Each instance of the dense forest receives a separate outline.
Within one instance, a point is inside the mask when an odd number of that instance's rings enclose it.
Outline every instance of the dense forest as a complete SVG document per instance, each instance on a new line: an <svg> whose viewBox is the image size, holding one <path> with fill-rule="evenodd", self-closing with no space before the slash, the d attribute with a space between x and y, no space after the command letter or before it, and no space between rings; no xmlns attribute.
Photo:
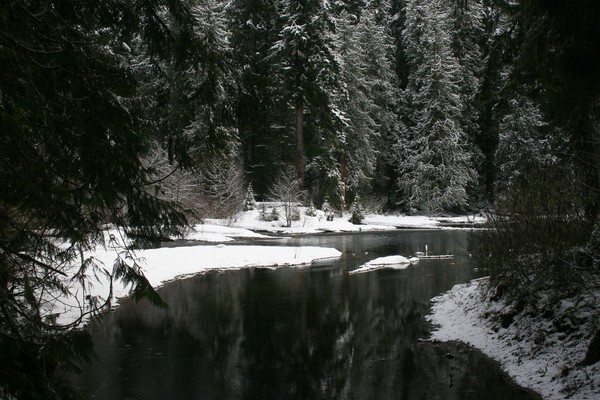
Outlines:
<svg viewBox="0 0 600 400"><path fill-rule="evenodd" d="M84 2L69 0L4 0L0 6L0 270L0 398L67 398L68 385L56 372L76 367L77 361L91 357L89 336L76 329L87 316L66 327L45 316L41 292L66 291L64 266L79 261L80 268L71 280L85 284L91 274L100 273L93 260L81 258L84 251L106 243L102 231L107 223L122 227L130 234L151 238L177 232L189 219L234 214L249 191L261 200L270 199L284 176L298 183L307 204L327 201L341 211L358 199L370 210L411 213L486 212L494 228L481 243L481 254L497 283L518 289L519 295L533 301L540 291L550 289L558 295L599 285L600 226L597 222L600 198L600 3L595 0L116 0ZM161 304L136 263L125 255L117 260L111 278L134 283L134 297L147 296ZM95 311L111 305L98 303Z"/></svg>

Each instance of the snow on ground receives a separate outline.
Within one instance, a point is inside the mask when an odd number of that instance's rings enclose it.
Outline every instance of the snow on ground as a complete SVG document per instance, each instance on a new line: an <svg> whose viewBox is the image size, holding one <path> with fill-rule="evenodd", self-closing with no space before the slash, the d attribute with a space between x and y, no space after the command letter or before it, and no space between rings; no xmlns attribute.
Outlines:
<svg viewBox="0 0 600 400"><path fill-rule="evenodd" d="M341 257L341 252L333 248L317 247L268 246L248 245L205 245L159 248L126 252L125 246L129 241L116 230L107 231L106 236L113 239L107 247L99 247L94 252L85 254L85 257L93 257L97 265L106 270L108 274L112 273L112 266L119 255L123 258L132 255L141 267L150 284L156 288L169 281L186 277L211 270L221 271L255 267L270 268L285 266L301 266L310 265L313 261ZM50 301L46 309L46 314L59 314L58 322L67 324L79 317L82 309L87 309L86 296L98 297L106 300L110 291L109 278L103 274L99 274L91 279L93 285L84 292L75 281L71 283L71 289L75 296L68 298L60 296ZM225 242L240 238L262 238L267 237L242 229L205 225L201 228L197 227L188 237L196 240L213 241L220 237ZM130 288L116 281L113 287L113 298L127 297Z"/></svg>
<svg viewBox="0 0 600 400"><path fill-rule="evenodd" d="M306 215L306 208L299 207L299 220L293 222L291 227L283 227L283 206L270 202L268 212L275 206L282 217L277 221L260 221L258 209L241 213L234 220L208 220L191 228L180 240L205 242L201 245L139 250L132 254L124 251L132 243L121 231L108 227L105 233L106 248L98 247L94 253L86 253L83 257L92 257L101 268L100 273L89 278L90 283L84 291L76 282L69 282L74 297L48 294L48 304L45 308L45 315L57 317L59 323L68 323L80 316L81 312L89 307L89 298L107 299L109 292L109 276L113 270L113 265L119 254L123 257L131 255L138 260L147 279L154 288L172 280L211 270L223 270L253 267L267 267L309 265L315 260L340 257L341 253L337 249L313 247L253 246L224 245L241 239L249 241L281 238L281 234L304 234L330 232L349 232L394 230L400 228L439 228L448 223L438 218L399 215L391 216L367 215L362 225L354 225L348 221L350 215L336 216L333 221L328 221L323 211L317 210L314 216ZM470 216L454 218L452 223L470 228L486 221ZM114 283L112 298L128 296L129 288L118 282ZM395 263L396 268L404 267L409 264ZM379 266L368 265L364 268L374 268ZM266 232L269 236L257 232Z"/></svg>
<svg viewBox="0 0 600 400"><path fill-rule="evenodd" d="M516 312L514 307L500 300L492 301L486 296L487 279L482 279L458 286L433 300L432 314L427 318L437 327L432 334L432 340L458 340L473 346L499 362L518 384L535 390L548 400L569 399L586 400L600 399L600 364L584 367L580 365L591 339L593 324L598 324L597 309L592 301L577 299L562 302L557 309L552 311L553 319L531 316L541 314L527 309ZM221 244L163 248L137 251L135 256L139 258L145 274L152 286L157 287L168 281L211 270L221 271L251 267L273 268L286 265L310 265L314 260L339 257L341 253L337 249L312 247L254 246L224 245L239 239L274 239L257 231L273 234L304 234L328 232L347 232L391 230L401 228L441 229L448 228L473 228L485 223L485 218L477 216L440 217L390 215L367 215L362 226L348 223L349 215L337 216L329 222L322 211L317 211L315 216L307 216L301 207L300 219L287 228L282 221L259 221L259 210L246 211L232 221L208 220L189 231L183 239ZM411 262L400 255L372 260L350 273L354 274L382 268L407 268ZM110 271L118 252L123 252L126 241L118 232L110 231L106 234L121 240L121 245L98 250L92 255ZM75 299L58 298L49 312L62 313L58 322L66 322L78 316L80 310ZM108 293L107 279L100 278L88 294L104 296ZM127 296L129 288L118 283L113 289L115 298ZM80 304L86 303L81 293L78 297Z"/></svg>
<svg viewBox="0 0 600 400"><path fill-rule="evenodd" d="M230 227L216 224L206 223L208 224L198 224L193 226L183 237L187 240L195 240L209 242L230 242L239 239L265 239L271 237L257 233L247 229Z"/></svg>
<svg viewBox="0 0 600 400"><path fill-rule="evenodd" d="M395 215L386 215L366 214L362 224L356 225L349 222L350 214L346 213L341 216L336 215L333 221L327 221L324 211L316 210L316 216L306 215L306 207L298 207L299 215L299 220L292 222L291 227L286 227L283 209L281 206L275 206L279 213L280 217L278 221L260 221L260 209L255 209L241 213L234 219L230 221L216 220L207 220L207 224L227 226L246 229L256 232L263 232L281 234L305 234L329 232L359 232L395 230L401 228L438 229L451 228L455 229L460 227L469 228L480 226L486 222L486 218L474 215L450 217L407 216L399 214ZM271 212L273 205L266 207L267 215Z"/></svg>
<svg viewBox="0 0 600 400"><path fill-rule="evenodd" d="M348 221L350 217L348 214L342 217L336 216L333 221L328 221L323 211L317 210L315 216L309 216L305 214L305 208L299 208L300 212L300 219L296 221L292 221L291 227L286 227L283 210L279 207L281 217L276 221L262 221L259 216L260 210L251 210L240 214L237 220L230 223L233 227L243 228L254 231L282 234L305 234L329 232L350 232L390 230L397 229L393 224L369 224L367 220L363 225L355 225ZM215 220L209 221L212 223L222 223L222 221ZM267 209L270 213L271 208Z"/></svg>
<svg viewBox="0 0 600 400"><path fill-rule="evenodd" d="M491 300L487 290L488 280L484 278L465 284L458 285L446 293L433 299L432 314L427 318L436 326L431 339L441 341L462 341L476 348L501 363L504 370L520 385L532 389L542 395L545 400L573 399L578 400L600 399L600 363L590 366L582 366L581 362L584 358L594 330L594 324L598 323L595 299L583 297L563 301L542 313L527 308L520 310L500 299Z"/></svg>
<svg viewBox="0 0 600 400"><path fill-rule="evenodd" d="M377 258L369 261L358 268L349 272L349 274L354 274L363 273L385 268L396 269L405 269L411 264L411 260L403 256L396 255L398 256L390 256Z"/></svg>

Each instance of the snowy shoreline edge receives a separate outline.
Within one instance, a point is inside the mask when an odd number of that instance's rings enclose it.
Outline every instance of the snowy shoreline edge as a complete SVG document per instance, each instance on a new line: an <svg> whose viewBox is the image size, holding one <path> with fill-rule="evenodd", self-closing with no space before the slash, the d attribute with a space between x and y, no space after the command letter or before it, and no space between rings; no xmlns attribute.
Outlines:
<svg viewBox="0 0 600 400"><path fill-rule="evenodd" d="M467 283L457 285L447 292L432 299L431 314L425 318L434 326L431 336L431 341L459 341L471 346L500 363L503 370L519 385L533 390L547 400L573 399L580 400L600 399L600 363L587 366L581 365L594 332L593 326L598 323L593 302L585 296L560 301L553 310L541 313L526 307L521 309L503 299L491 300L489 278L480 278Z"/></svg>

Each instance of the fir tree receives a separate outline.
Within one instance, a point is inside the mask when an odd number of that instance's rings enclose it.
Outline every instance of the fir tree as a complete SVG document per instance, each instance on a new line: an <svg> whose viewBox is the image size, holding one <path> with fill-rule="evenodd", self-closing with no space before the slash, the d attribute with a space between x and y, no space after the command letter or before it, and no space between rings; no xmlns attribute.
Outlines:
<svg viewBox="0 0 600 400"><path fill-rule="evenodd" d="M293 128L295 133L295 160L297 175L302 187L304 187L305 171L305 131L306 125L305 114L310 111L316 141L323 139L331 113L329 97L330 89L335 85L336 64L331 51L331 46L324 32L331 27L328 10L321 0L283 0L280 5L280 24L279 39L272 48L272 59L275 64L275 78L279 80L283 90L283 97L289 109L293 110L294 118Z"/></svg>
<svg viewBox="0 0 600 400"><path fill-rule="evenodd" d="M460 95L459 82L460 65L452 52L448 13L438 1L424 3L419 0L413 0L407 6L405 36L407 43L407 50L412 70L406 91L410 92L412 120L412 125L408 127L410 139L401 141L399 172L399 185L406 197L406 206L412 210L424 210L432 212L448 209L462 209L468 204L467 187L475 178L471 163L471 155L468 149L467 138L462 124L463 106Z"/></svg>
<svg viewBox="0 0 600 400"><path fill-rule="evenodd" d="M289 147L293 150L293 141L290 147L282 137L285 130L281 120L287 118L285 111L285 102L278 88L278 81L273 79L275 69L269 54L277 38L278 32L278 18L276 2L260 0L234 0L228 4L227 11L233 56L233 61L236 68L236 77L237 91L235 112L246 172L259 198L264 197L268 192L280 163L288 160Z"/></svg>
<svg viewBox="0 0 600 400"><path fill-rule="evenodd" d="M143 47L150 65L169 64L174 58L183 70L194 60L186 41L193 33L195 22L192 11L182 2L176 0L77 2L59 0L26 2L9 0L0 4L0 148L0 180L4 186L0 194L0 350L3 355L0 379L1 395L17 398L63 399L73 397L67 383L54 373L76 369L77 362L91 358L91 342L87 333L77 329L88 316L109 308L111 299L87 298L79 316L68 323L60 323L47 309L51 295L72 296L84 294L97 273L132 285L132 298L148 297L157 304L164 304L144 277L138 264L125 254L117 255L114 266L100 266L84 253L106 243L102 232L106 223L155 237L178 232L186 221L179 209L152 191L152 171L142 164L155 136L149 134L158 124L139 95L134 53ZM184 148L172 154L174 163L186 159ZM180 140L181 132L171 131L173 141Z"/></svg>
<svg viewBox="0 0 600 400"><path fill-rule="evenodd" d="M336 20L336 33L334 42L340 70L339 75L339 88L333 98L339 120L337 136L334 148L338 156L340 168L340 178L344 196L348 190L353 191L366 189L373 175L377 157L380 151L384 151L383 138L389 138L396 130L396 116L394 110L397 92L395 87L396 83L392 64L389 58L391 54L391 38L384 25L376 21L376 14L382 10L371 8L363 10L360 19L343 11Z"/></svg>

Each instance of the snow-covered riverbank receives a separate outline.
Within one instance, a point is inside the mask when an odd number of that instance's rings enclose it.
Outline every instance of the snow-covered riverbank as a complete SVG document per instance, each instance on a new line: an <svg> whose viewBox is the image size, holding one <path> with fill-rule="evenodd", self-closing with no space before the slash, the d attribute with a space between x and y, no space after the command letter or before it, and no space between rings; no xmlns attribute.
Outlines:
<svg viewBox="0 0 600 400"><path fill-rule="evenodd" d="M299 207L299 220L292 221L291 227L286 227L282 218L276 221L264 221L260 219L260 213L258 209L247 211L238 215L236 219L228 221L218 220L206 220L207 224L211 226L227 226L246 229L255 232L261 232L283 234L309 234L331 232L356 232L379 231L402 229L452 229L463 228L468 229L480 227L487 222L487 218L477 215L452 216L409 216L400 214L394 215L366 214L362 224L356 225L349 222L350 214L346 213L342 216L336 216L332 221L328 221L323 211L315 210L315 216L306 215L306 207ZM202 224L196 227L197 232L202 230ZM282 207L277 207L278 212L283 215Z"/></svg>
<svg viewBox="0 0 600 400"><path fill-rule="evenodd" d="M534 312L526 308L517 310L502 299L490 301L486 291L487 279L483 279L458 286L433 300L432 314L428 318L437 327L432 334L432 340L445 341L458 340L473 346L499 362L518 384L533 389L548 400L563 399L600 399L600 363L590 366L580 366L596 326L600 323L594 299L584 298L565 300L553 309ZM306 266L317 260L341 257L341 252L334 248L269 246L263 241L277 240L286 235L332 232L386 231L400 228L437 229L475 228L486 222L484 218L472 216L435 218L422 216L391 216L371 215L366 217L362 226L349 223L347 216L328 221L320 210L313 216L303 215L288 228L280 221L260 221L257 209L242 214L234 221L208 221L189 230L184 237L186 246L141 250L133 252L151 286L156 288L167 282L212 270L221 271L251 267L274 268L282 266ZM85 295L106 297L109 291L108 279L100 275L86 293L78 292L75 298L67 299L60 297L50 305L47 313L58 313L60 322L67 322L78 316L85 303ZM117 254L124 252L128 244L126 240L111 247L97 249L91 256L109 272ZM129 288L117 282L113 288L113 298L127 297ZM239 245L231 244L241 239L247 241L262 240L261 245ZM365 272L382 266L367 265L352 273ZM409 264L393 259L395 268L404 268ZM190 242L197 241L197 245L190 246Z"/></svg>
<svg viewBox="0 0 600 400"><path fill-rule="evenodd" d="M167 282L212 270L222 271L253 267L258 268L274 268L284 266L306 266L317 260L336 258L340 257L341 252L333 248L313 247L227 245L222 243L215 245L201 244L194 246L171 247L133 251L125 250L126 246L114 243L110 247L97 249L93 253L85 254L84 257L91 257L104 273L99 273L89 277L85 292L76 281L70 281L72 296L58 296L49 300L45 307L47 315L56 315L60 323L66 324L78 318L88 307L86 303L93 297L102 303L108 297L112 288L112 298L117 299L128 296L130 288L119 281L114 281L111 288L109 276L112 272L112 266L118 257L128 259L129 264L134 257L152 287L157 288ZM209 235L209 241L215 241L216 236L223 235L222 227L215 227ZM239 237L263 237L254 235L251 231L234 230ZM219 241L227 242L232 237L224 235ZM78 267L74 265L73 272ZM198 237L197 231L194 235Z"/></svg>
<svg viewBox="0 0 600 400"><path fill-rule="evenodd" d="M367 216L363 225L354 225L347 220L349 216L337 217L328 222L323 212L317 209L314 216L307 216L304 208L300 208L300 220L294 221L291 227L284 227L282 221L260 221L259 210L252 210L239 214L237 218L229 221L211 220L193 227L182 237L173 239L186 239L185 246L131 251L124 251L131 243L123 233L109 230L105 234L109 247L99 247L93 252L84 254L84 258L91 258L100 268L100 273L91 275L84 291L77 281L68 281L74 296L50 295L45 306L45 315L57 317L59 322L68 323L78 318L83 310L87 309L90 298L102 302L108 297L111 289L110 278L115 260L119 257L135 259L151 285L156 288L169 281L212 270L224 270L256 267L267 268L308 265L317 260L340 257L341 253L337 249L316 247L293 247L260 245L230 246L234 241L275 240L283 235L320 233L327 232L348 232L394 230L399 227L437 229L449 224L470 228L486 221L482 217L469 216L449 218L436 218L421 216L387 216L375 215ZM112 299L128 296L130 288L119 282L113 282ZM78 267L73 265L73 275ZM190 246L196 240L198 245Z"/></svg>
<svg viewBox="0 0 600 400"><path fill-rule="evenodd" d="M501 364L503 368L517 383L540 393L545 400L560 400L564 399L585 400L600 399L600 362L590 366L582 366L591 339L598 324L597 302L592 295L563 300L555 306L534 310L528 306L517 308L513 303L506 303L503 298L491 300L488 279L484 278L470 283L458 285L446 293L433 299L432 314L427 318L436 326L431 339L439 341L461 341L478 349Z"/></svg>

